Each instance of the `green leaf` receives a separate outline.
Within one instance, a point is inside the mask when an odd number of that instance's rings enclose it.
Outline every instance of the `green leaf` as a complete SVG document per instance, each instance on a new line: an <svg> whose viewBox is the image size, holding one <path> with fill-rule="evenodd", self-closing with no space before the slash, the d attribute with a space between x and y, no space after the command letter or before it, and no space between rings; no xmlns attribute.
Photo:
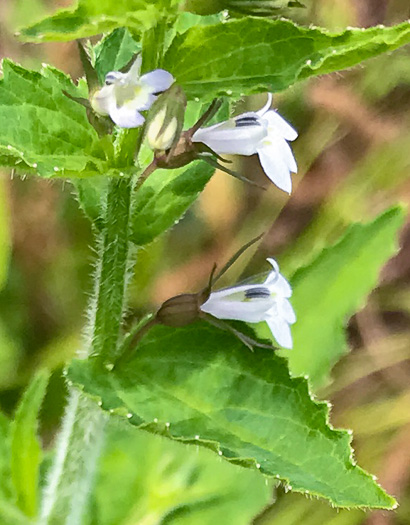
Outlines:
<svg viewBox="0 0 410 525"><path fill-rule="evenodd" d="M10 216L8 195L7 188L7 182L5 178L0 180L0 290L5 284L7 279L12 246L10 227Z"/></svg>
<svg viewBox="0 0 410 525"><path fill-rule="evenodd" d="M86 216L99 228L102 226L103 218L103 207L106 200L106 196L108 188L109 178L101 176L82 179L80 178L75 178L71 179L71 182L75 188L78 201Z"/></svg>
<svg viewBox="0 0 410 525"><path fill-rule="evenodd" d="M17 498L17 503L19 507L27 516L34 517L37 512L38 482L39 467L41 460L41 448L37 437L38 423L38 416L48 383L49 373L43 370L33 380L24 394L17 409L14 420L11 426L11 472Z"/></svg>
<svg viewBox="0 0 410 525"><path fill-rule="evenodd" d="M0 497L0 521L2 525L28 525L33 523L14 505L10 501L4 500Z"/></svg>
<svg viewBox="0 0 410 525"><path fill-rule="evenodd" d="M326 403L317 403L311 399L305 379L290 377L285 360L270 350L258 348L251 352L231 334L199 322L182 329L172 329L158 325L144 337L129 362L110 372L99 367L95 361L72 361L68 373L71 380L96 399L100 399L103 409L123 416L139 428L182 442L208 447L230 462L258 470L263 474L281 479L296 491L326 498L338 507L359 507L392 508L396 503L374 481L371 476L355 465L350 446L351 437L347 431L333 430L328 423L328 408Z"/></svg>
<svg viewBox="0 0 410 525"><path fill-rule="evenodd" d="M192 98L197 97L208 100L222 94L237 96L267 91L275 92L283 90L300 80L313 76L351 67L369 58L395 49L410 42L410 23L406 22L392 27L374 27L367 29L350 29L338 34L332 34L323 29L300 27L288 20L268 20L252 18L245 18L220 24L193 28L175 38L164 59L164 65L184 88L188 97Z"/></svg>
<svg viewBox="0 0 410 525"><path fill-rule="evenodd" d="M95 67L97 71L101 85L104 84L106 74L111 71L118 71L128 64L132 58L141 48L139 44L134 40L130 32L125 28L119 28L114 31L98 42L94 49L95 57Z"/></svg>
<svg viewBox="0 0 410 525"><path fill-rule="evenodd" d="M156 0L121 0L117 2L110 0L78 0L77 7L73 9L61 9L54 14L28 27L22 29L20 35L23 40L36 42L53 41L67 41L91 36L102 33L107 33L119 27L127 27L137 32L142 32L154 27L166 11Z"/></svg>
<svg viewBox="0 0 410 525"><path fill-rule="evenodd" d="M10 437L10 423L8 419L4 414L0 412L0 499L12 500L14 496L10 478Z"/></svg>
<svg viewBox="0 0 410 525"><path fill-rule="evenodd" d="M380 215L375 221L365 224L355 224L350 227L343 238L335 245L327 248L308 266L297 271L291 281L293 288L292 304L295 309L298 320L292 328L295 347L289 352L282 352L287 356L292 373L296 375L307 374L315 387L322 386L327 380L332 367L348 350L345 331L345 325L350 316L365 304L366 298L377 283L381 267L398 251L397 234L404 222L406 214L402 207L395 207Z"/></svg>
<svg viewBox="0 0 410 525"><path fill-rule="evenodd" d="M0 349L1 347L0 356L0 390L4 390L13 387L18 376L18 367L21 354L21 349L20 344L11 334L10 327L3 317L0 317Z"/></svg>
<svg viewBox="0 0 410 525"><path fill-rule="evenodd" d="M131 224L131 240L136 244L141 246L150 242L173 225L185 212L198 196L212 176L214 169L201 161L197 161L188 167L175 170L160 169L152 173L137 192L135 198L135 205L132 211Z"/></svg>
<svg viewBox="0 0 410 525"><path fill-rule="evenodd" d="M137 523L177 525L213 525L218 522L227 525L248 525L254 516L271 500L272 488L258 473L220 461L212 452L182 445L138 430L115 418L110 420L106 434L106 445L100 464L95 495L95 505L92 512L99 525L112 525Z"/></svg>
<svg viewBox="0 0 410 525"><path fill-rule="evenodd" d="M3 124L0 129L0 160L3 165L13 167L20 171L31 173L37 172L42 177L88 175L107 172L107 150L110 154L110 140L100 140L95 130L88 122L84 108L64 95L63 90L75 95L83 95L72 83L69 78L59 71L50 67L44 67L40 73L24 69L8 60L3 60L4 77L0 82L0 120Z"/></svg>

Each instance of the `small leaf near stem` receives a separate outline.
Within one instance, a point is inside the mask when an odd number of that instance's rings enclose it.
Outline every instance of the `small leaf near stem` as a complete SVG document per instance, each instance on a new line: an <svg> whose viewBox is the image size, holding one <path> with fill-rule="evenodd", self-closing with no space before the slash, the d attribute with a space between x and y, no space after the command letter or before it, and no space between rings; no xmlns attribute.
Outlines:
<svg viewBox="0 0 410 525"><path fill-rule="evenodd" d="M91 94L100 87L99 82L97 71L95 69L92 64L89 56L81 41L77 41L77 45L80 57L81 62L84 70L89 91L90 95Z"/></svg>

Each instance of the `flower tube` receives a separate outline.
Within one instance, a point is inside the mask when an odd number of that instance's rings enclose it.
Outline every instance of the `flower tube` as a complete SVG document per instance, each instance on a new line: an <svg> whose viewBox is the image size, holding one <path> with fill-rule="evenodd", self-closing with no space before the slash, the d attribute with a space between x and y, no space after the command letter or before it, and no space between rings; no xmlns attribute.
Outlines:
<svg viewBox="0 0 410 525"><path fill-rule="evenodd" d="M297 173L297 165L288 142L297 139L297 132L275 111L270 109L273 95L269 94L267 103L262 109L256 112L247 112L229 120L215 125L197 130L192 137L192 141L205 144L217 154L238 154L248 156L257 153L265 173L275 185L290 194L292 188L291 173Z"/></svg>
<svg viewBox="0 0 410 525"><path fill-rule="evenodd" d="M200 307L201 311L209 314L219 319L236 320L252 323L266 322L279 345L285 348L292 348L292 339L290 325L296 322L296 317L289 300L293 292L288 282L279 271L276 261L272 259L267 259L273 268L263 284L240 285L211 293L208 298Z"/></svg>

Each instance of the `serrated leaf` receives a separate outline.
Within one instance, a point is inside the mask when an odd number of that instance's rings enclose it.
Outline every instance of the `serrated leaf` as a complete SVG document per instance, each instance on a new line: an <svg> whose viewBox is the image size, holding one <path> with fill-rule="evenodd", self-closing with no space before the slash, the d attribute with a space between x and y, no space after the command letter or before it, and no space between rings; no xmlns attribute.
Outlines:
<svg viewBox="0 0 410 525"><path fill-rule="evenodd" d="M101 399L103 408L127 417L131 424L154 433L158 433L175 440L204 446L218 452L220 456L236 464L257 469L263 474L280 478L295 490L326 498L338 507L359 507L392 508L396 503L374 481L371 476L355 465L351 456L349 432L332 429L327 422L328 408L325 403L316 403L310 397L306 380L302 378L291 378L285 361L270 350L260 349L251 352L231 334L202 323L197 323L183 329L156 327L143 338L129 362L109 372L92 361L72 361L68 372L70 379L90 395Z"/></svg>
<svg viewBox="0 0 410 525"><path fill-rule="evenodd" d="M376 285L382 266L398 251L397 234L404 222L406 214L402 207L394 207L381 215L375 220L366 224L355 224L350 227L342 239L335 245L327 248L308 266L297 271L291 281L293 288L292 304L296 312L298 320L292 328L294 347L291 352L282 352L288 358L291 371L296 375L307 374L315 387L322 386L327 381L332 367L348 350L345 331L345 325L349 317L359 308L364 305L367 296Z"/></svg>
<svg viewBox="0 0 410 525"><path fill-rule="evenodd" d="M119 28L114 31L98 42L94 49L95 55L95 66L101 85L103 84L107 73L111 71L118 71L128 64L132 58L141 48L139 44L134 40L130 32L125 28Z"/></svg>
<svg viewBox="0 0 410 525"><path fill-rule="evenodd" d="M406 22L392 27L374 27L367 29L350 29L338 34L332 34L323 29L301 27L288 20L268 20L252 18L245 18L220 24L192 28L175 39L165 56L163 64L183 86L189 98L199 97L207 100L222 94L237 96L267 91L274 92L283 90L300 80L313 76L352 67L366 59L397 48L410 42L410 23Z"/></svg>
<svg viewBox="0 0 410 525"><path fill-rule="evenodd" d="M105 450L101 458L95 493L95 505L92 512L95 520L99 525L115 525L129 523L163 523L169 525L212 525L223 522L223 525L248 525L253 517L272 499L272 484L267 482L257 473L221 461L209 451L192 447L188 449L184 445L137 430L126 423L113 418L107 426Z"/></svg>
<svg viewBox="0 0 410 525"><path fill-rule="evenodd" d="M3 60L4 77L0 82L0 120L3 124L0 129L0 159L6 166L37 173L42 177L88 175L108 172L106 150L110 142L100 140L95 130L88 122L84 108L64 95L63 90L76 94L77 90L68 77L59 71L49 67L43 68L41 73L25 69L8 60Z"/></svg>
<svg viewBox="0 0 410 525"><path fill-rule="evenodd" d="M39 469L41 458L41 448L37 437L38 423L38 416L48 383L49 373L43 370L33 380L24 394L17 409L14 420L11 426L11 473L19 507L27 516L34 517L37 512L38 482Z"/></svg>
<svg viewBox="0 0 410 525"><path fill-rule="evenodd" d="M214 172L214 168L201 161L197 161L188 167L175 170L160 169L152 173L137 192L135 198L135 205L132 211L131 222L131 240L136 244L141 246L150 242L156 237L165 231L181 218L181 217L202 191Z"/></svg>
<svg viewBox="0 0 410 525"><path fill-rule="evenodd" d="M21 30L21 38L27 41L39 42L50 41L67 41L91 36L102 33L107 33L119 27L127 27L137 32L142 32L154 27L164 13L161 3L154 0L123 0L116 2L109 0L78 0L76 7L58 10L55 14Z"/></svg>

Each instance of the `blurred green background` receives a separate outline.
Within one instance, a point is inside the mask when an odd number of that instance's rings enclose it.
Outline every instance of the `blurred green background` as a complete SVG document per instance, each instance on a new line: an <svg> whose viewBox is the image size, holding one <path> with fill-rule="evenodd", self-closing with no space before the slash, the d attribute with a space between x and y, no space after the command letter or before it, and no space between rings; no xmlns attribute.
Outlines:
<svg viewBox="0 0 410 525"><path fill-rule="evenodd" d="M300 172L294 178L294 190L290 198L272 186L265 193L218 172L182 221L148 247L140 250L135 271L139 282L131 290L129 319L147 312L172 295L202 287L214 262L224 262L239 246L263 231L268 232L257 252L247 255L230 271L226 283L264 269L263 261L268 255L277 258L285 275L291 276L295 269L308 262L323 246L337 239L350 223L370 219L391 204L410 201L410 51L409 47L369 61L361 67L302 83L275 97L274 104L299 132L300 137L293 145ZM89 524L222 523L252 523L260 525L327 524L406 525L410 523L410 232L408 223L401 233L399 254L384 267L377 287L359 313L347 321L351 351L334 369L332 383L317 395L332 400L332 425L352 428L358 464L376 474L385 489L400 500L398 512L339 511L322 502L271 487L253 473L226 464L205 451L190 449L126 428L113 421L98 480L98 488ZM69 182L16 177L3 170L0 181L0 409L11 416L22 391L38 368L44 365L55 369L42 410L41 433L45 448L52 444L63 408L66 391L60 368L80 345L93 269L92 230L77 204ZM0 0L0 57L10 57L28 67L38 68L46 61L77 78L82 71L75 43L21 44L13 35L15 29L68 2L45 0ZM302 24L315 24L337 32L347 26L389 25L410 18L409 0L305 0L306 8L287 11L286 15ZM255 157L234 160L246 176L263 184L265 177ZM239 102L237 111L262 107L266 97L261 95ZM113 507L122 500L122 511ZM118 484L118 497L113 489Z"/></svg>

